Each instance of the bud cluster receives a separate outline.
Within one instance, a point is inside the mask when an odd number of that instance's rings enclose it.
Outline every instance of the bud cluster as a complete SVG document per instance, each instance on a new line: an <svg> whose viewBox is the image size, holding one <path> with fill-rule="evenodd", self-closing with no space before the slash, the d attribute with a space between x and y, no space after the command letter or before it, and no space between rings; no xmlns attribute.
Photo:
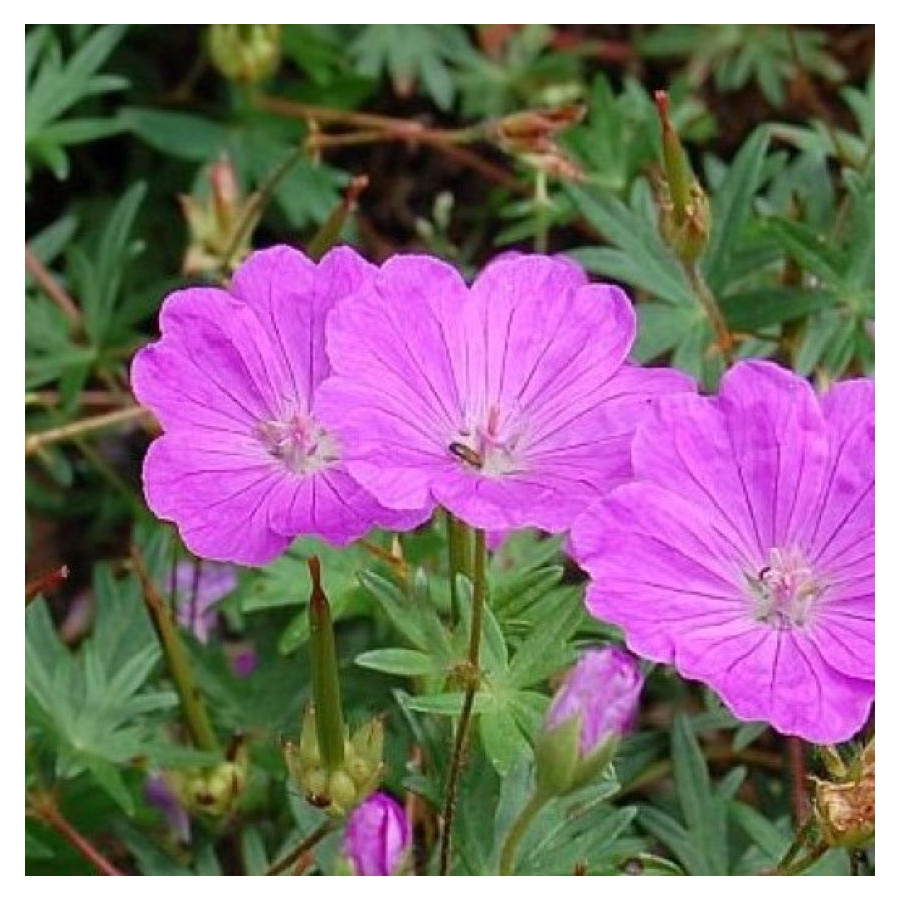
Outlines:
<svg viewBox="0 0 900 900"><path fill-rule="evenodd" d="M209 51L213 64L220 73L230 80L243 83L255 83L266 79L277 71L281 58L281 27L276 24L212 24L209 29Z"/></svg>
<svg viewBox="0 0 900 900"><path fill-rule="evenodd" d="M875 747L873 739L851 766L835 773L836 780L825 780L815 779L814 812L821 835L827 844L851 849L867 844L875 835Z"/></svg>
<svg viewBox="0 0 900 900"><path fill-rule="evenodd" d="M165 782L180 805L190 813L221 817L229 815L236 807L246 787L249 765L249 757L245 742L239 739L228 752L229 758L217 765L200 769L166 771L163 776Z"/></svg>
<svg viewBox="0 0 900 900"><path fill-rule="evenodd" d="M291 778L312 805L325 809L334 816L341 816L364 800L377 786L383 772L383 725L379 719L374 719L361 726L351 737L345 728L342 761L336 765L329 766L323 758L318 740L315 710L311 705L305 714L299 743L287 742L284 747L285 758Z"/></svg>
<svg viewBox="0 0 900 900"><path fill-rule="evenodd" d="M492 137L500 148L511 155L517 156L537 170L558 178L577 180L584 179L584 173L575 161L570 158L555 140L557 134L580 121L586 112L582 104L570 104L558 108L542 110L527 110L502 117L493 126Z"/></svg>

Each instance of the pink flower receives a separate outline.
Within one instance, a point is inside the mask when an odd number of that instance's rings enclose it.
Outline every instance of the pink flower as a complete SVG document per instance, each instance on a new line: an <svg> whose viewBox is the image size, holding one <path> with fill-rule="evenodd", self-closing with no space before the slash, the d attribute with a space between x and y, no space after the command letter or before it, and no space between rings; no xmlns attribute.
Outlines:
<svg viewBox="0 0 900 900"><path fill-rule="evenodd" d="M209 287L189 288L168 296L160 313L161 340L139 351L132 366L132 386L139 401L151 408L166 433L151 445L144 464L144 486L148 504L159 517L176 523L186 545L198 556L247 564L264 564L280 554L297 535L314 535L335 544L347 544L377 525L402 528L417 524L425 517L416 511L398 515L383 508L347 473L334 422L319 406L318 389L330 372L324 341L325 318L340 297L361 287L374 270L349 248L334 249L317 265L295 250L282 246L253 254L236 272L229 291Z"/></svg>
<svg viewBox="0 0 900 900"><path fill-rule="evenodd" d="M357 876L389 876L395 874L409 848L411 837L411 828L405 812L393 798L382 792L376 792L353 810L347 822L342 847L343 853L351 863Z"/></svg>
<svg viewBox="0 0 900 900"><path fill-rule="evenodd" d="M629 654L616 647L609 646L599 650L588 650L570 671L549 707L546 718L546 728L551 731L574 717L580 717L579 749L581 757L587 757L611 738L623 736L633 725L644 680L636 660Z"/></svg>
<svg viewBox="0 0 900 900"><path fill-rule="evenodd" d="M636 481L618 488L574 523L570 551L592 577L586 604L594 615L623 627L630 649L648 658L673 664L684 677L699 679L717 690L739 719L769 721L778 731L825 744L849 739L866 723L874 695L874 383L866 378L837 384L820 400L806 381L770 362L737 364L725 377L718 397L681 396L662 398L655 414L637 430L632 452Z"/></svg>
<svg viewBox="0 0 900 900"><path fill-rule="evenodd" d="M440 503L469 524L496 531L533 526L552 532L565 531L584 506L630 475L628 446L635 427L654 395L691 389L691 381L673 370L640 369L624 362L635 335L635 315L623 291L610 285L589 285L578 266L545 256L515 256L492 262L469 289L453 267L426 256L407 256L390 259L373 279L362 282L333 312L328 323L328 352L335 375L319 391L321 408L337 426L349 472L385 506L399 510L432 509Z"/></svg>

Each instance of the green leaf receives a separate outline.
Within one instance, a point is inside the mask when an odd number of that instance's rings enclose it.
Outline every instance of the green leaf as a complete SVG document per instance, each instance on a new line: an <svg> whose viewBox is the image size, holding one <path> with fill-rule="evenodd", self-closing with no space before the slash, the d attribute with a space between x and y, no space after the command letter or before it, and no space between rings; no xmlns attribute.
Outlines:
<svg viewBox="0 0 900 900"><path fill-rule="evenodd" d="M580 248L567 253L592 272L625 281L648 292L653 297L673 303L694 304L690 288L674 257L663 244L659 236L649 200L636 195L634 208L630 208L614 197L586 187L568 184L564 187L583 217L615 246L615 252L605 248Z"/></svg>
<svg viewBox="0 0 900 900"><path fill-rule="evenodd" d="M118 119L121 126L128 129L154 149L165 155L200 163L213 162L227 146L229 139L229 129L223 125L197 115L131 107L125 107L118 112Z"/></svg>
<svg viewBox="0 0 900 900"><path fill-rule="evenodd" d="M446 716L457 716L461 713L465 695L464 691L429 694L409 698L406 705L409 709L430 714ZM493 703L494 699L488 692L479 692L474 695L473 713L481 713Z"/></svg>
<svg viewBox="0 0 900 900"><path fill-rule="evenodd" d="M499 698L495 698L494 702L481 713L478 722L479 733L485 753L497 772L504 778L520 759L531 755L531 746L519 727L516 719L510 710Z"/></svg>
<svg viewBox="0 0 900 900"><path fill-rule="evenodd" d="M760 186L761 175L769 139L769 131L758 127L743 145L732 163L722 184L715 193L712 203L712 228L709 244L702 260L702 266L709 284L714 293L720 292L727 284L730 261L739 243L743 226L750 220L753 199Z"/></svg>
<svg viewBox="0 0 900 900"><path fill-rule="evenodd" d="M444 670L442 663L422 651L400 648L385 648L366 652L357 656L355 660L356 664L365 668L402 676L440 675Z"/></svg>
<svg viewBox="0 0 900 900"><path fill-rule="evenodd" d="M758 332L769 326L804 318L811 314L828 308L836 299L830 291L813 289L766 287L731 295L720 301L720 307L732 331Z"/></svg>

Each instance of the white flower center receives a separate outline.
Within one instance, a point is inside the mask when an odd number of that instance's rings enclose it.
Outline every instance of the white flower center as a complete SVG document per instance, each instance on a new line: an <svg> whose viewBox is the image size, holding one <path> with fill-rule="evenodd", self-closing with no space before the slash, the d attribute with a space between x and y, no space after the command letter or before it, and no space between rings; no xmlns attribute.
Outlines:
<svg viewBox="0 0 900 900"><path fill-rule="evenodd" d="M286 418L275 420L265 420L258 423L256 429L257 436L269 454L276 459L282 462L289 471L300 474L306 474L328 466L339 458L337 440L310 417L296 411Z"/></svg>
<svg viewBox="0 0 900 900"><path fill-rule="evenodd" d="M448 448L451 453L461 460L465 466L488 476L502 476L522 469L521 454L517 453L521 431L509 427L509 417L504 425L498 406L491 406L486 415L474 424L465 426L455 435Z"/></svg>
<svg viewBox="0 0 900 900"><path fill-rule="evenodd" d="M779 630L805 626L810 620L817 602L826 587L815 575L800 551L795 549L770 548L769 561L759 572L746 575L753 604L753 616L758 621L764 622Z"/></svg>

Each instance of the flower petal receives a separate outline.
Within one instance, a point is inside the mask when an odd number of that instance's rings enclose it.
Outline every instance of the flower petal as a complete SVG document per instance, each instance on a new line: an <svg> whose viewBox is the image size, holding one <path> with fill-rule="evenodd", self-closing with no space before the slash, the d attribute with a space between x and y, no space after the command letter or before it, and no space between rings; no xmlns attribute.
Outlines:
<svg viewBox="0 0 900 900"><path fill-rule="evenodd" d="M173 433L162 436L151 444L144 462L143 479L148 505L159 518L175 522L186 545L196 555L215 560L236 562L248 565L261 565L270 561L285 550L290 539L272 530L268 524L269 506L273 494L289 475L271 464L261 452L256 458L244 447L224 448L213 433L199 430L185 435Z"/></svg>
<svg viewBox="0 0 900 900"><path fill-rule="evenodd" d="M255 310L272 338L273 347L291 378L294 395L305 402L303 411L308 412L312 407L315 388L331 372L325 347L325 319L337 301L359 287L365 279L374 277L377 270L350 248L337 248L329 252L318 265L289 246L278 246L253 254L235 273L232 285L233 294Z"/></svg>

